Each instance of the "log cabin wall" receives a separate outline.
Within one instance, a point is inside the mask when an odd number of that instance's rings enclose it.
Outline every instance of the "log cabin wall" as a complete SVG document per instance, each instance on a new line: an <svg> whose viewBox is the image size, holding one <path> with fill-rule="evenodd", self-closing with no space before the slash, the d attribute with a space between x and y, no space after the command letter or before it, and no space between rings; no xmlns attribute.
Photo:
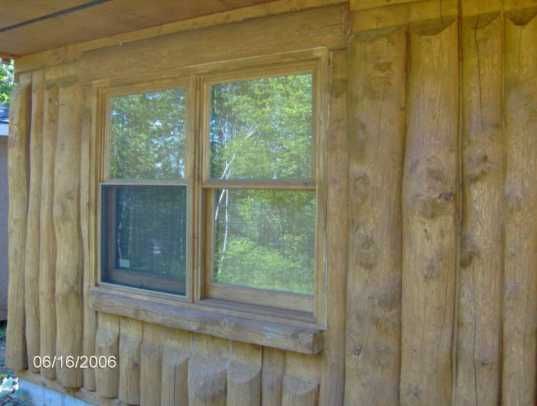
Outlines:
<svg viewBox="0 0 537 406"><path fill-rule="evenodd" d="M537 1L353 0L348 4L323 5L311 0L312 9L274 8L282 15L225 17L217 25L204 27L203 19L179 29L105 39L25 57L17 61L18 81L13 100L9 146L9 254L10 274L7 364L26 378L99 404L282 405L534 405L537 400L537 186L533 185L537 164ZM326 316L322 347L309 352L268 335L245 340L226 332L226 320L210 326L160 316L159 309L137 308L131 301L111 302L93 289L97 283L97 186L101 148L98 142L100 106L97 102L100 87L212 69L225 61L244 61L276 54L283 61L310 50L327 55L327 81L324 87L326 118ZM29 360L35 355L114 354L120 358L117 369L34 368Z"/></svg>

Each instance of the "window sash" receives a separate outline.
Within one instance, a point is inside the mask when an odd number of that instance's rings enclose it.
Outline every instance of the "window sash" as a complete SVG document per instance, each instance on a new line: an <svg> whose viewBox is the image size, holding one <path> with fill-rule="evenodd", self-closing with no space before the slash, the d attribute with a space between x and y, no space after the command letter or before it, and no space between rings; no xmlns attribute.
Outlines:
<svg viewBox="0 0 537 406"><path fill-rule="evenodd" d="M202 78L201 93L201 144L202 152L200 193L202 197L202 217L197 220L204 225L204 245L201 251L202 275L198 276L199 286L198 298L220 299L255 305L274 307L313 313L318 316L318 294L321 289L319 277L320 268L319 205L317 204L315 223L315 236L314 249L315 257L313 273L314 279L314 287L311 295L261 289L249 286L231 285L216 282L213 278L215 243L216 235L213 212L213 194L216 189L254 189L267 190L274 189L303 191L308 190L316 192L315 200L319 201L318 189L320 160L317 152L320 139L319 131L320 123L319 104L320 100L319 89L319 60L294 64L259 71L255 69L218 75L212 75ZM312 76L312 174L310 179L298 180L244 180L234 179L228 180L211 178L211 148L209 122L211 115L211 89L213 85L229 82L248 80L285 75L303 74L309 72Z"/></svg>
<svg viewBox="0 0 537 406"><path fill-rule="evenodd" d="M283 311L296 311L312 315L313 320L323 320L324 308L322 296L323 284L321 275L324 255L320 248L324 237L320 237L324 204L321 200L323 195L320 183L323 165L319 151L321 141L320 130L323 120L320 113L321 95L320 77L324 77L327 64L326 54L322 53L303 62L289 63L284 66L273 66L261 68L249 68L223 74L190 74L184 79L167 79L137 84L112 87L102 87L99 92L100 107L96 110L104 120L101 126L103 135L100 174L101 185L129 185L133 184L156 185L187 185L187 202L188 206L186 292L185 297L172 293L173 300L192 302L205 301L216 304L221 298L232 305L241 303L264 306L277 312L274 299L276 294ZM304 180L264 180L258 181L209 179L210 152L208 122L210 104L209 87L223 81L244 80L306 72L312 74L312 166L312 178ZM306 295L223 284L214 284L210 279L213 267L209 260L212 256L214 234L211 229L211 215L207 216L207 195L217 188L304 190L315 192L317 211L315 222L315 262L313 295ZM108 177L110 128L110 97L164 89L180 86L185 92L187 102L186 125L185 178L167 181L128 179L112 179ZM169 294L114 284L114 288L136 290L144 295L165 296ZM101 237L100 220L97 224L97 235ZM99 268L98 282L103 284Z"/></svg>

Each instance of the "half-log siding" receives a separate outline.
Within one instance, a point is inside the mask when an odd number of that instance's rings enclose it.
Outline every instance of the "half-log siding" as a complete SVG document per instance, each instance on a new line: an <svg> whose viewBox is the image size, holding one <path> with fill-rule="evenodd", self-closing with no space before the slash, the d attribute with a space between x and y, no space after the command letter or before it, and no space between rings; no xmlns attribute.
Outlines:
<svg viewBox="0 0 537 406"><path fill-rule="evenodd" d="M358 0L345 4L321 8L137 40L66 49L20 59L11 115L12 131L9 143L10 206L8 366L33 380L64 389L97 403L117 399L126 404L263 405L533 405L537 402L537 80L537 14L531 2L505 2L502 11L494 2L398 1L387 7L382 0ZM100 85L148 80L214 69L232 59L239 67L277 53L282 61L294 61L295 53L314 49L327 55L326 81L322 91L326 134L326 203L327 290L324 340L288 343L275 333L253 338L230 333L229 323L210 320L211 328L187 318L180 322L158 314L160 308L134 308L128 300L111 304L94 292L97 265L97 181L103 146L98 143L102 106L97 103ZM35 355L117 355L119 367L93 370L32 368L31 358Z"/></svg>

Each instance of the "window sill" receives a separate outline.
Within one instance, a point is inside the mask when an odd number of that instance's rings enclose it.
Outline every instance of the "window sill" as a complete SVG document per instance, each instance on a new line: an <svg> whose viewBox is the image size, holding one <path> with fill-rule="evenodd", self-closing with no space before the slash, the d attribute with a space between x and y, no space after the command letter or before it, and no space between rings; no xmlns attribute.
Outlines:
<svg viewBox="0 0 537 406"><path fill-rule="evenodd" d="M311 323L298 321L290 321L282 316L267 318L259 317L252 313L232 311L233 305L221 306L212 299L195 304L163 299L159 299L100 286L91 289L91 304L94 310L107 313L165 326L242 342L307 354L319 354L322 350L323 331Z"/></svg>

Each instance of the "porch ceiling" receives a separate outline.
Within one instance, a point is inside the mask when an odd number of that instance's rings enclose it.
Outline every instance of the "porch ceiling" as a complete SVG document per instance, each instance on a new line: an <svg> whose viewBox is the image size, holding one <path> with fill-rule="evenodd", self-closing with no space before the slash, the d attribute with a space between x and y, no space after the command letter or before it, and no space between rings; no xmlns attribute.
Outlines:
<svg viewBox="0 0 537 406"><path fill-rule="evenodd" d="M262 3L267 3L272 0L21 0L0 0L0 55L21 56L78 42L91 40L168 23L235 9Z"/></svg>

